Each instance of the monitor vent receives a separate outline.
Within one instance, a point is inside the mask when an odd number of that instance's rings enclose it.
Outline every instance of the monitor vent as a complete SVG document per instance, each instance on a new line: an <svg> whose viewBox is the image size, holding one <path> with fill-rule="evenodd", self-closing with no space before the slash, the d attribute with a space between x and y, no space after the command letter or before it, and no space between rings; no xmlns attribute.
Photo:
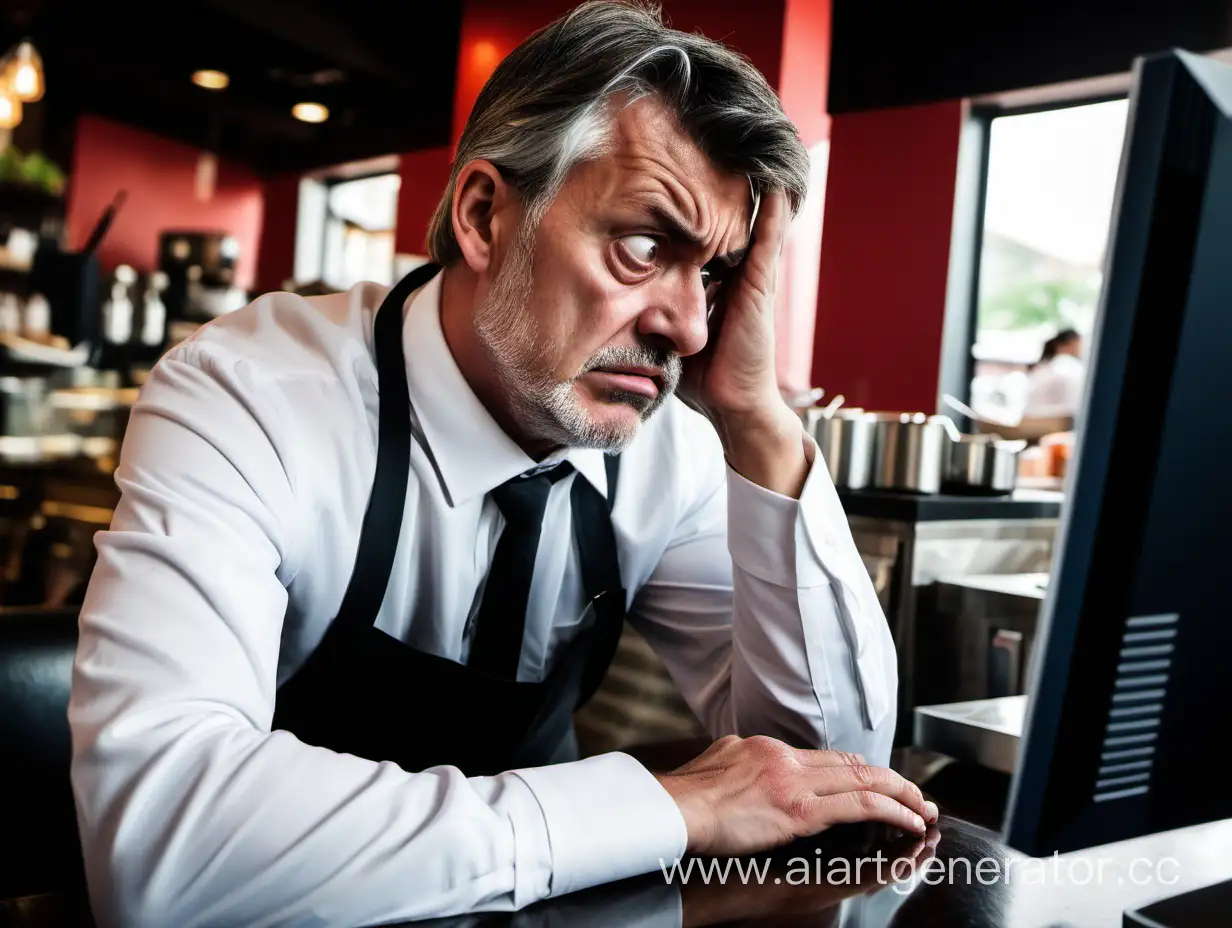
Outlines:
<svg viewBox="0 0 1232 928"><path fill-rule="evenodd" d="M1148 794L1164 700L1170 678L1179 614L1165 614L1133 617L1128 620L1122 637L1113 692L1109 707L1093 798L1096 803Z"/></svg>

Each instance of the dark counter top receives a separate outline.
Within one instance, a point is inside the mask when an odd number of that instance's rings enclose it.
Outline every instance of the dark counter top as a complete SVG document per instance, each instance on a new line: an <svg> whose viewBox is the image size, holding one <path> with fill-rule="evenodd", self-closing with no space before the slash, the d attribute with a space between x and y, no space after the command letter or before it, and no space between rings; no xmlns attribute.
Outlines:
<svg viewBox="0 0 1232 928"><path fill-rule="evenodd" d="M1232 819L1053 857L1029 858L1003 844L996 833L949 814L940 797L933 794L943 815L924 842L912 837L896 837L875 825L842 826L765 854L733 859L694 858L688 879L662 871L541 902L516 913L481 913L414 923L439 928L627 928L689 928L712 925L765 925L799 928L1123 928L1123 912L1232 879ZM629 750L651 770L666 771L694 756L704 739L646 746ZM1214 901L1214 918L1223 915L1222 898Z"/></svg>
<svg viewBox="0 0 1232 928"><path fill-rule="evenodd" d="M959 520L1008 519L1059 519L1064 496L1061 492L1022 488L1007 496L986 496L943 494L918 494L870 489L854 490L839 488L838 493L847 515L907 522L929 522Z"/></svg>
<svg viewBox="0 0 1232 928"><path fill-rule="evenodd" d="M996 833L951 815L939 797L941 816L924 840L892 834L877 824L844 825L764 854L732 859L685 858L674 871L672 860L644 875L536 903L516 912L484 912L398 924L450 928L691 928L714 925L813 928L1123 928L1123 913L1210 887L1220 888L1186 911L1209 919L1182 924L1225 926L1231 890L1220 882L1232 879L1232 820L1210 823L1057 856L1029 858L1003 844ZM95 926L66 900L50 895L0 904L0 926ZM705 738L630 749L650 770L667 771L693 756Z"/></svg>
<svg viewBox="0 0 1232 928"><path fill-rule="evenodd" d="M945 815L928 839L937 843L912 859L915 841L888 841L872 826L844 826L818 838L795 843L770 855L735 859L722 879L724 860L710 870L708 883L699 874L710 859L697 858L688 881L658 872L539 903L517 913L486 913L415 923L440 928L554 928L559 925L574 928L689 928L712 925L773 925L782 928L1048 928L1122 928L1123 913L1232 878L1232 820L1077 853L1039 859L1028 858L1004 846L994 833ZM1216 907L1205 924L1221 924L1222 910ZM1224 896L1198 908L1203 914L1228 899ZM739 879L737 863L745 865L746 880Z"/></svg>

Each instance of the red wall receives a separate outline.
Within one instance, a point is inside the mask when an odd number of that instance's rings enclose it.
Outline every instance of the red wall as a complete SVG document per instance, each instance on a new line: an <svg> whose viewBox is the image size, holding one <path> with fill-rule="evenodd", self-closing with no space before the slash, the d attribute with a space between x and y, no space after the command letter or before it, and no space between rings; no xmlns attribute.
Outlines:
<svg viewBox="0 0 1232 928"><path fill-rule="evenodd" d="M395 251L400 254L427 255L425 243L429 222L450 177L452 146L434 148L401 154L399 173L401 177L398 199Z"/></svg>
<svg viewBox="0 0 1232 928"><path fill-rule="evenodd" d="M256 256L255 290L262 293L282 289L285 281L292 278L294 273L296 233L300 179L298 175L268 178L260 185L264 206L263 219Z"/></svg>
<svg viewBox="0 0 1232 928"><path fill-rule="evenodd" d="M456 145L475 100L487 79L500 61L518 44L536 30L576 6L576 0L524 0L516 4L505 0L465 0L463 13L456 78L452 137ZM689 32L698 31L738 49L752 61L773 85L777 86L784 54L782 28L786 0L767 0L754 4L741 0L663 0L664 17L672 27ZM828 38L829 0L791 0L802 9L809 7L824 8ZM824 69L828 69L828 41L823 54L819 54ZM820 98L824 107L824 86Z"/></svg>
<svg viewBox="0 0 1232 928"><path fill-rule="evenodd" d="M830 395L845 394L847 405L882 410L934 411L936 406L960 128L964 112L961 101L923 106L839 115L832 122L812 380Z"/></svg>
<svg viewBox="0 0 1232 928"><path fill-rule="evenodd" d="M830 118L826 110L827 104L831 40L831 0L787 0L783 20L781 73L777 87L783 108L796 125L806 146L812 147L829 136Z"/></svg>
<svg viewBox="0 0 1232 928"><path fill-rule="evenodd" d="M83 116L78 120L66 215L68 248L83 247L98 217L120 188L129 194L100 248L100 261L105 271L126 263L143 272L156 269L159 232L165 229L225 230L237 238L241 251L237 267L237 286L250 289L254 284L263 214L262 188L258 177L246 167L220 162L213 200L202 203L195 198L195 180L199 149L143 131L93 116Z"/></svg>
<svg viewBox="0 0 1232 928"><path fill-rule="evenodd" d="M524 0L514 3L504 0L464 0L455 85L451 151L459 139L472 107L484 84L501 60L517 45L537 29L546 25L577 4L568 0Z"/></svg>

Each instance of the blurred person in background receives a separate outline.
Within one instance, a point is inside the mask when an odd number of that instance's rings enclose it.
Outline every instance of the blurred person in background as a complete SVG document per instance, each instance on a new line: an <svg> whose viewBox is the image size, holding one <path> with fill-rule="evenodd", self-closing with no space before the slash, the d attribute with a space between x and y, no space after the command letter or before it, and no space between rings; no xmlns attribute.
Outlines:
<svg viewBox="0 0 1232 928"><path fill-rule="evenodd" d="M1075 329L1064 329L1046 341L1043 347L1040 360L1029 370L1026 402L1023 414L1023 419L1076 418L1082 400L1086 369L1082 360L1083 338Z"/></svg>

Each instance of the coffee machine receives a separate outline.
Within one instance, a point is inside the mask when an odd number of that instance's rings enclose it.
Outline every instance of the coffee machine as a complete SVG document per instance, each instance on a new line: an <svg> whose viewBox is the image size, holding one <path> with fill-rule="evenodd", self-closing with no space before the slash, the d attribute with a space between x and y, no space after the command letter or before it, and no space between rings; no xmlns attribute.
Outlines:
<svg viewBox="0 0 1232 928"><path fill-rule="evenodd" d="M235 237L224 231L180 230L165 230L159 236L159 270L166 275L167 283L163 298L170 324L183 323L199 325L219 316L240 308L247 302L247 293L235 285L236 266L240 255L239 243Z"/></svg>

